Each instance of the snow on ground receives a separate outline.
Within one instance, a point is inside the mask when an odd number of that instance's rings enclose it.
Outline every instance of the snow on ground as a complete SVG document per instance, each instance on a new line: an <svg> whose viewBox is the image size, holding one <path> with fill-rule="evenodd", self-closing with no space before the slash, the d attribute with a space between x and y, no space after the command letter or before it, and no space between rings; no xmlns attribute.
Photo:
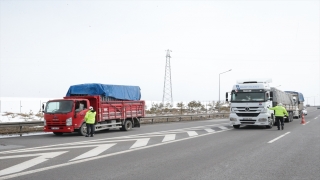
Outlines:
<svg viewBox="0 0 320 180"><path fill-rule="evenodd" d="M17 122L21 122L38 121L43 121L43 118L35 115L31 115L21 114L20 116L20 113L14 113L10 114L3 112L1 112L0 115L0 123L4 123Z"/></svg>

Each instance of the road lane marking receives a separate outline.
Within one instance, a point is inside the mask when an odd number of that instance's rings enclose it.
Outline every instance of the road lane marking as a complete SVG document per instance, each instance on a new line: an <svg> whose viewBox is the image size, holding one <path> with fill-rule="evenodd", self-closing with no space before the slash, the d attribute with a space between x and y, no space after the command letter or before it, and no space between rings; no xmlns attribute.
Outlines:
<svg viewBox="0 0 320 180"><path fill-rule="evenodd" d="M146 138L142 139L139 139L129 148L132 149L140 147L146 146L148 142L150 139L151 138Z"/></svg>
<svg viewBox="0 0 320 180"><path fill-rule="evenodd" d="M214 132L214 130L210 128L211 129L208 128L203 130L206 130L204 131L210 132Z"/></svg>
<svg viewBox="0 0 320 180"><path fill-rule="evenodd" d="M195 131L187 131L188 135L191 136L197 136L199 134Z"/></svg>
<svg viewBox="0 0 320 180"><path fill-rule="evenodd" d="M108 138L99 139L75 142L71 143L67 143L51 145L36 147L30 148L26 148L22 150L20 149L16 150L4 151L0 152L0 154L4 154L11 153L19 152L29 150L42 148L53 147L58 146L58 147L62 146L73 145L85 144L92 143L101 143L101 141L111 140L120 139L138 138L141 138L141 136L150 137L147 135L161 134L159 133L166 134L174 132L175 133L179 131L180 132L185 132L188 130L196 128L215 127L219 126L224 125L224 124L229 125L229 123L221 123L219 124L214 124L202 126L193 127L189 128L175 129L177 130L162 131L151 133L138 134L136 135L123 136Z"/></svg>
<svg viewBox="0 0 320 180"><path fill-rule="evenodd" d="M50 158L53 158L69 151L62 151L58 152L43 153L35 154L31 154L34 156L40 156L24 162L10 167L2 170L0 172L0 176L8 175L9 174L17 173L39 164L46 161ZM14 156L0 157L0 159L18 158L23 157L30 157L30 155L18 155ZM0 178L1 180L1 177Z"/></svg>
<svg viewBox="0 0 320 180"><path fill-rule="evenodd" d="M268 143L272 143L277 140L281 138L290 133L291 132L288 132L284 134L268 142Z"/></svg>
<svg viewBox="0 0 320 180"><path fill-rule="evenodd" d="M80 155L75 158L70 160L71 161L73 161L86 158L90 158L96 156L97 156L111 147L115 145L116 144L102 144L104 145L99 145L99 146L87 152Z"/></svg>
<svg viewBox="0 0 320 180"><path fill-rule="evenodd" d="M176 134L167 134L169 135L165 135L164 139L161 141L163 142L175 140Z"/></svg>
<svg viewBox="0 0 320 180"><path fill-rule="evenodd" d="M225 130L230 129L223 126L218 126L218 128Z"/></svg>
<svg viewBox="0 0 320 180"><path fill-rule="evenodd" d="M17 153L28 152L43 151L59 150L66 149L77 149L82 148L95 147L101 145L99 144L92 144L94 145L89 145L75 146L59 147L49 148L45 148L29 149L23 149L19 151L10 152L13 153ZM9 152L8 152L4 154L9 154ZM113 145L115 145L114 143Z"/></svg>
<svg viewBox="0 0 320 180"><path fill-rule="evenodd" d="M315 119L319 118L317 117L313 118Z"/></svg>
<svg viewBox="0 0 320 180"><path fill-rule="evenodd" d="M191 139L209 135L216 133L224 132L232 129L228 129L228 130L215 131L215 132L203 134L196 136L189 137L172 141L163 142L161 143L148 146L141 147L133 149L126 150L109 154L107 154L90 158L74 161L69 162L51 166L41 168L18 173L0 177L0 179L6 179L18 177L25 175L31 174L48 170L58 168L76 164L90 161L108 157L126 153L138 150L150 148L159 146L176 142L178 142Z"/></svg>

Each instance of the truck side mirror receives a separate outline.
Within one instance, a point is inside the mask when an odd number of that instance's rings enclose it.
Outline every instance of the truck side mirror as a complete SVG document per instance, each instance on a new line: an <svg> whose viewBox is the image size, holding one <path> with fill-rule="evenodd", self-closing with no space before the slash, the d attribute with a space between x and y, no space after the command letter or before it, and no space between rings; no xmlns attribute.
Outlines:
<svg viewBox="0 0 320 180"><path fill-rule="evenodd" d="M42 111L44 114L44 102L42 105Z"/></svg>
<svg viewBox="0 0 320 180"><path fill-rule="evenodd" d="M228 92L226 92L226 102L228 102Z"/></svg>

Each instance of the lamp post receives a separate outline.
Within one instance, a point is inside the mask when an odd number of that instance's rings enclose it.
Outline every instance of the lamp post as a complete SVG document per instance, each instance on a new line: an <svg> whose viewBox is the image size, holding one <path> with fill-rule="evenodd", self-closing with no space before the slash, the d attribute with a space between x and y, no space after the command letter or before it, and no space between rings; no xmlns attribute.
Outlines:
<svg viewBox="0 0 320 180"><path fill-rule="evenodd" d="M221 73L219 73L219 109L218 109L220 113L220 105L221 107L220 102L220 75L231 71L232 69L229 70Z"/></svg>

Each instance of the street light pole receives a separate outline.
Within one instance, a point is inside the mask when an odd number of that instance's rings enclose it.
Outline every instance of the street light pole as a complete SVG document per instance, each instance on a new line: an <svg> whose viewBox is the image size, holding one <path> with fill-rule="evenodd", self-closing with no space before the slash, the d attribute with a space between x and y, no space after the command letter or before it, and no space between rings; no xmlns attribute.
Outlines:
<svg viewBox="0 0 320 180"><path fill-rule="evenodd" d="M229 70L221 73L219 73L219 109L218 109L220 113L220 75L231 71L232 69Z"/></svg>

